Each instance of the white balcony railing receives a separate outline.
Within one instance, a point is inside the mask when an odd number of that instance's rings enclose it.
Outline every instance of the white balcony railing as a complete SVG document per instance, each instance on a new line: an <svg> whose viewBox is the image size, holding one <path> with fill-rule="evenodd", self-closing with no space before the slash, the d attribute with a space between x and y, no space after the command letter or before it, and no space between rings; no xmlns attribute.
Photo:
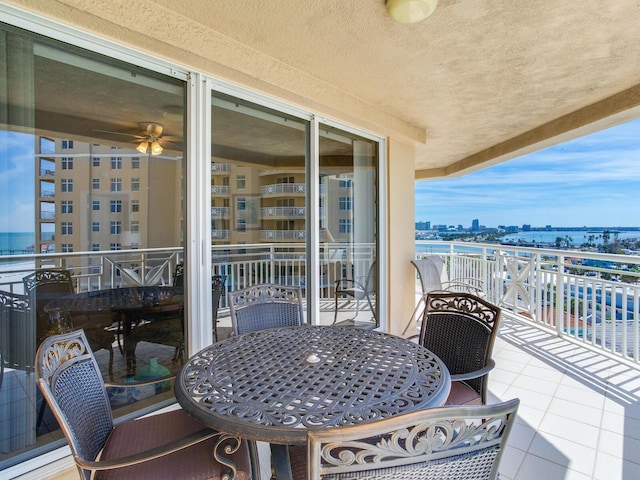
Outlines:
<svg viewBox="0 0 640 480"><path fill-rule="evenodd" d="M419 242L417 248L421 255L435 254L444 257L448 278L469 277L481 279L485 286L484 296L490 301L501 306L506 313L553 330L557 334L622 357L640 364L640 257L584 252L451 242ZM169 260L162 280L169 284L173 265L182 259L182 248L55 254L17 255L0 257L0 289L21 293L23 276L38 267L68 268L72 271L78 291L119 286L120 279L113 262L124 263L142 268ZM251 245L212 245L213 271L228 275L230 286L245 286L261 280L303 285L306 272L306 256L304 242L294 243L305 238L304 230L283 231L271 230L260 232L270 243ZM323 254L320 263L321 275L335 277L337 265L357 261L370 262L373 257L371 248L355 253L345 244L322 244ZM321 280L320 299L331 299L331 281Z"/></svg>
<svg viewBox="0 0 640 480"><path fill-rule="evenodd" d="M228 196L229 194L229 186L223 185L212 185L211 188L211 195L224 196Z"/></svg>
<svg viewBox="0 0 640 480"><path fill-rule="evenodd" d="M306 236L305 230L260 230L260 240L268 242L273 241L301 241L305 240Z"/></svg>
<svg viewBox="0 0 640 480"><path fill-rule="evenodd" d="M481 279L485 286L485 294L488 300L500 306L508 312L555 331L557 335L570 337L575 340L640 363L640 256L601 254L599 253L463 243L426 242L417 242L419 250L444 257L449 278L469 277Z"/></svg>
<svg viewBox="0 0 640 480"><path fill-rule="evenodd" d="M216 174L226 174L230 172L230 166L229 164L217 163L212 162L211 167L211 173Z"/></svg>
<svg viewBox="0 0 640 480"><path fill-rule="evenodd" d="M229 216L230 211L229 207L212 207L211 210L211 216L215 218L228 218Z"/></svg>
<svg viewBox="0 0 640 480"><path fill-rule="evenodd" d="M280 183L276 184L267 185L260 187L260 194L264 196L297 195L304 195L306 191L306 187L304 183Z"/></svg>
<svg viewBox="0 0 640 480"><path fill-rule="evenodd" d="M261 208L261 214L262 218L273 218L277 217L284 218L289 218L293 217L304 218L306 211L306 207L300 206L302 207L265 207Z"/></svg>

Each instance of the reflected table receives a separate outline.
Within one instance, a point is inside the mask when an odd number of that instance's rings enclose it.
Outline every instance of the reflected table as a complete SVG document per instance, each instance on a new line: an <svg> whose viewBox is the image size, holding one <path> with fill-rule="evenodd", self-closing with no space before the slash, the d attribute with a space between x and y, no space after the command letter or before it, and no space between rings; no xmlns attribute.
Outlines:
<svg viewBox="0 0 640 480"><path fill-rule="evenodd" d="M80 315L90 316L91 313L112 312L116 315L116 321L118 322L117 333L122 333L124 346L120 346L120 339L117 335L121 352L128 352L126 347L127 337L132 328L141 318L153 319L154 315L163 315L180 312L183 308L184 296L184 291L183 287L163 286L136 286L101 290L58 296L46 304L45 311L63 310L70 315L74 323L74 328L83 328L76 320ZM128 358L126 363L129 371L134 362Z"/></svg>
<svg viewBox="0 0 640 480"><path fill-rule="evenodd" d="M449 372L441 360L428 350L408 340L380 332L354 328L307 326L262 330L226 339L207 347L189 359L178 374L175 385L176 398L185 410L214 429L256 441L272 443L272 455L277 478L287 478L291 475L287 454L286 445L307 444L307 430L367 423L398 414L443 405L448 395L451 384Z"/></svg>

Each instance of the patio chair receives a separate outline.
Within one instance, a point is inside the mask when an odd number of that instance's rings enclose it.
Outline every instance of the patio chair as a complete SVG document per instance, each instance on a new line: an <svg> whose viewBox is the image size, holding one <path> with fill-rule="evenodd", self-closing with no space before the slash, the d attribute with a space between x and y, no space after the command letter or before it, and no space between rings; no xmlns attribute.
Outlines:
<svg viewBox="0 0 640 480"><path fill-rule="evenodd" d="M375 304L376 282L376 262L372 261L367 274L363 281L355 280L354 278L344 277L336 281L334 295L335 300L334 317L333 325L346 325L377 328L378 326ZM347 306L351 300L355 300L355 313L352 318L338 322L339 306L339 299L347 298L347 302L343 307ZM372 321L362 322L357 320L360 310L360 301L366 300L372 316Z"/></svg>
<svg viewBox="0 0 640 480"><path fill-rule="evenodd" d="M446 405L486 404L488 373L496 366L491 357L501 313L500 308L473 294L462 292L431 292L426 295L425 306L419 338L419 343L437 355L447 367L451 375L452 385Z"/></svg>
<svg viewBox="0 0 640 480"><path fill-rule="evenodd" d="M442 280L448 277L445 275L443 258L437 255L433 255L423 258L411 261L417 272L420 282L422 298L417 304L403 332L404 335L413 324L422 316L424 307L424 300L429 292L447 291L459 291L471 293L479 296L483 296L484 286L482 280L473 278L464 277L451 280Z"/></svg>
<svg viewBox="0 0 640 480"><path fill-rule="evenodd" d="M304 320L301 291L300 287L271 284L260 284L227 293L227 297L234 336L262 329L302 325Z"/></svg>
<svg viewBox="0 0 640 480"><path fill-rule="evenodd" d="M56 417L70 446L80 477L84 480L133 479L222 478L224 473L235 474L235 478L246 480L252 476L247 442L209 429L181 409L114 424L107 392L96 361L83 332L79 331L49 337L39 347L36 357L36 373L39 386Z"/></svg>
<svg viewBox="0 0 640 480"><path fill-rule="evenodd" d="M481 296L484 289L483 281L480 279L469 277L461 277L448 280L444 268L444 262L441 256L434 255L411 261L417 271L421 286L422 296L432 291L459 291L466 292Z"/></svg>
<svg viewBox="0 0 640 480"><path fill-rule="evenodd" d="M519 400L514 399L503 403L489 406L475 406L428 409L395 416L378 421L355 426L324 429L309 430L307 447L290 447L293 480L314 480L344 478L390 479L477 480L496 480L498 473L498 466L516 416Z"/></svg>

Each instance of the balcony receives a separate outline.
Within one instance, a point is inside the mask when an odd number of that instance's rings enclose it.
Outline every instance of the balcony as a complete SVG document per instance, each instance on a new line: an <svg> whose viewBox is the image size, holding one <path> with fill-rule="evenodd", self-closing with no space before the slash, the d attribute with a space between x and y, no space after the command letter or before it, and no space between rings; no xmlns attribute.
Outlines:
<svg viewBox="0 0 640 480"><path fill-rule="evenodd" d="M304 241L306 237L306 233L305 230L260 230L260 240L268 242L275 241Z"/></svg>
<svg viewBox="0 0 640 480"><path fill-rule="evenodd" d="M221 185L212 185L211 188L211 195L214 196L228 196L230 191L229 186Z"/></svg>
<svg viewBox="0 0 640 480"><path fill-rule="evenodd" d="M228 164L216 163L212 162L211 167L211 173L214 174L228 174L230 171L230 165Z"/></svg>
<svg viewBox="0 0 640 480"><path fill-rule="evenodd" d="M211 217L214 218L229 218L230 212L230 211L229 207L212 207L211 210Z"/></svg>
<svg viewBox="0 0 640 480"><path fill-rule="evenodd" d="M275 219L304 218L306 213L306 207L262 207L261 210L261 217L264 219L268 218L271 219Z"/></svg>
<svg viewBox="0 0 640 480"><path fill-rule="evenodd" d="M260 187L260 192L261 196L266 197L272 197L285 196L298 195L302 196L305 195L306 187L304 183L279 183L275 184L267 185Z"/></svg>
<svg viewBox="0 0 640 480"><path fill-rule="evenodd" d="M639 286L631 267L640 263L640 257L534 249L436 242L420 244L423 251L445 257L448 277L475 276L485 281L487 298L503 307L503 316L493 355L497 365L490 377L490 400L497 401L518 397L521 401L518 418L501 464L500 472L502 480L602 478L640 478L640 464L636 454L640 441L640 372L637 351L640 340L638 333ZM238 288L262 281L304 285L305 252L295 244L229 245L212 247L214 273L228 274L228 284ZM97 287L105 288L117 281L104 252L79 254L48 254L45 260L74 270L79 291ZM141 264L167 257L171 263L177 261L182 249L154 251L119 251L118 255ZM328 324L332 319L331 288L321 290L321 323ZM7 290L13 274L20 283L17 265L8 263L2 270L15 270L2 278ZM219 316L222 328L231 326L224 297ZM322 259L321 269L329 272L334 264Z"/></svg>

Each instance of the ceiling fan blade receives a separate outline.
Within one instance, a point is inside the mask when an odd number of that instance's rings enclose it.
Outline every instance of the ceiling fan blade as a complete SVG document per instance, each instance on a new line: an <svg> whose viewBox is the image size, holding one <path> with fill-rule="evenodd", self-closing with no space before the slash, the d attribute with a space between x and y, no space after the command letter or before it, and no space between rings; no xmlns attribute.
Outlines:
<svg viewBox="0 0 640 480"><path fill-rule="evenodd" d="M125 133L109 131L104 130L94 129L95 132L105 133L113 135L119 135L132 137L138 139L143 139L147 137L139 135Z"/></svg>
<svg viewBox="0 0 640 480"><path fill-rule="evenodd" d="M159 137L162 139L160 140L173 141L182 141L182 137L168 135L166 136Z"/></svg>

